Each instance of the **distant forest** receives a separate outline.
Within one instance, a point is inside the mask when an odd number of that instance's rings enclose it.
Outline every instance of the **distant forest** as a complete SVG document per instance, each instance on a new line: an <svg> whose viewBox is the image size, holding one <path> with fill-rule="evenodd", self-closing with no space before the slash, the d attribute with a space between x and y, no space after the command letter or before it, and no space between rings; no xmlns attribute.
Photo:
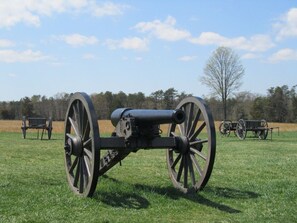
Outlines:
<svg viewBox="0 0 297 223"><path fill-rule="evenodd" d="M296 86L290 88L286 85L282 86L272 87L267 90L267 95L263 96L254 94L247 92L241 92L236 94L227 101L227 119L232 120L237 120L241 118L248 119L265 119L270 122L297 122L297 95L295 90ZM90 95L99 119L110 119L110 115L114 109L121 107L160 109L174 109L179 102L184 98L191 95L184 92L179 93L175 88L170 88L164 91L162 90L155 91L148 96L141 92L131 94L127 94L123 92L115 93L108 91ZM23 116L36 117L51 117L55 120L64 120L66 113L69 99L72 94L64 93L59 93L52 97L48 97L39 95L34 95L31 97L23 97L20 101L0 102L0 119L20 120ZM223 120L223 113L222 102L217 97L209 97L204 99L210 108L215 120Z"/></svg>

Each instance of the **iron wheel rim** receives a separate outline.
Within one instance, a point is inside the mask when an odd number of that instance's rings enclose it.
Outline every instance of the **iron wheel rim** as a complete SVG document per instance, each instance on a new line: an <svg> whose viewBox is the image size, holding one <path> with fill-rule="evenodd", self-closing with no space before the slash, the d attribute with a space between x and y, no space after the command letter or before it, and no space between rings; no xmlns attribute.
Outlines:
<svg viewBox="0 0 297 223"><path fill-rule="evenodd" d="M88 95L84 93L77 93L72 96L68 109L65 121L65 166L67 178L70 187L75 194L86 197L91 197L95 191L98 179L100 152L100 144L99 129L95 112L92 102ZM68 150L75 139L81 139L81 154L76 154Z"/></svg>
<svg viewBox="0 0 297 223"><path fill-rule="evenodd" d="M215 127L211 112L210 111L205 103L201 98L195 97L190 97L181 101L177 108L178 109L182 109L186 114L186 119L184 123L180 124L173 124L169 125L168 136L180 136L188 139L189 145L189 150L186 152L182 152L169 148L166 152L166 157L169 174L174 186L183 192L186 193L203 189L210 177L212 171L215 158L216 142L216 138ZM204 136L202 139L198 138L200 136ZM207 136L202 135L206 132Z"/></svg>

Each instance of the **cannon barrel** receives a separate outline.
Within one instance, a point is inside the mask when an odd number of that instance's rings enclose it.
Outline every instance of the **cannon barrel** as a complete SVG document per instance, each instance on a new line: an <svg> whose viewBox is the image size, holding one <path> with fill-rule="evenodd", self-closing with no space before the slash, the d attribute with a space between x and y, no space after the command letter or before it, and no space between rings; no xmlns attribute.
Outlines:
<svg viewBox="0 0 297 223"><path fill-rule="evenodd" d="M136 109L124 108L121 108L114 110L112 114L111 115L111 121L113 125L114 126L118 125L116 124L122 119L120 118L129 117L133 117L135 120L137 124L165 124L170 123L181 124L185 119L185 112L180 109L172 110L165 110L143 109Z"/></svg>

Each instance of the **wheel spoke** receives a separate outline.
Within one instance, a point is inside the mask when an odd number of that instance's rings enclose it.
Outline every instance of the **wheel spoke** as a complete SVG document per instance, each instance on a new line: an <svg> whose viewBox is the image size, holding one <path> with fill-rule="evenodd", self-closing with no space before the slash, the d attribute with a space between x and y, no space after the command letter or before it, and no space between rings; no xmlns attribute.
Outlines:
<svg viewBox="0 0 297 223"><path fill-rule="evenodd" d="M91 176L90 168L90 164L91 165L89 160L87 156L84 156L84 160L86 171L89 177Z"/></svg>
<svg viewBox="0 0 297 223"><path fill-rule="evenodd" d="M73 110L73 114L78 126L78 128L80 123L79 122L79 116L78 105L79 101L75 101L77 102L72 104L74 105L72 106Z"/></svg>
<svg viewBox="0 0 297 223"><path fill-rule="evenodd" d="M84 142L83 145L84 148L90 148L92 140L92 138L90 138Z"/></svg>
<svg viewBox="0 0 297 223"><path fill-rule="evenodd" d="M83 193L84 189L84 161L81 157L80 159L80 181L79 192L82 193Z"/></svg>
<svg viewBox="0 0 297 223"><path fill-rule="evenodd" d="M184 155L184 188L188 188L188 162L187 155Z"/></svg>
<svg viewBox="0 0 297 223"><path fill-rule="evenodd" d="M76 187L77 187L79 179L81 164L80 165L81 161L78 156L78 162L75 175L74 178L73 186Z"/></svg>
<svg viewBox="0 0 297 223"><path fill-rule="evenodd" d="M190 154L191 158L192 161L200 176L202 176L203 173L202 170L199 165L198 161L197 161L195 156L192 154Z"/></svg>
<svg viewBox="0 0 297 223"><path fill-rule="evenodd" d="M201 114L201 110L199 109L197 112L197 113L193 122L192 121L192 125L191 128L188 133L188 137L189 137L193 134L195 130Z"/></svg>
<svg viewBox="0 0 297 223"><path fill-rule="evenodd" d="M81 102L80 110L81 126L82 139L84 137L85 129L87 126L86 124L87 116L85 112L85 110L83 105Z"/></svg>
<svg viewBox="0 0 297 223"><path fill-rule="evenodd" d="M78 157L76 157L70 168L68 172L72 175L73 173L73 171L77 165L78 161Z"/></svg>
<svg viewBox="0 0 297 223"><path fill-rule="evenodd" d="M208 139L204 139L206 140L199 140L191 141L189 144L192 146L193 145L207 143L208 141Z"/></svg>
<svg viewBox="0 0 297 223"><path fill-rule="evenodd" d="M192 141L199 135L206 125L206 122L204 121L194 134L190 137L190 141Z"/></svg>
<svg viewBox="0 0 297 223"><path fill-rule="evenodd" d="M175 132L171 132L171 135L175 137L177 137L177 134Z"/></svg>
<svg viewBox="0 0 297 223"><path fill-rule="evenodd" d="M183 171L184 160L183 162L184 158L184 156L182 156L182 159L180 164L178 173L177 177L177 181L179 182Z"/></svg>
<svg viewBox="0 0 297 223"><path fill-rule="evenodd" d="M193 118L194 106L194 104L192 103L190 103L189 115L188 113L187 117L187 121L188 119L186 129L186 133L189 134L191 128L192 122L191 122Z"/></svg>
<svg viewBox="0 0 297 223"><path fill-rule="evenodd" d="M72 127L73 128L76 135L76 136L80 136L80 133L77 125L75 121L70 117L68 117L68 121L69 120Z"/></svg>
<svg viewBox="0 0 297 223"><path fill-rule="evenodd" d="M184 122L178 125L179 127L180 132L182 135L186 135L186 131L187 121L188 123L187 117ZM184 106L180 109L183 110L185 114L187 114L186 109L187 111L186 106Z"/></svg>
<svg viewBox="0 0 297 223"><path fill-rule="evenodd" d="M84 153L89 159L90 160L94 159L93 158L92 152L89 150L85 148L84 149Z"/></svg>
<svg viewBox="0 0 297 223"><path fill-rule="evenodd" d="M181 153L180 153L175 160L171 166L171 168L175 168L176 164L178 163L181 158L182 154L181 156Z"/></svg>
<svg viewBox="0 0 297 223"><path fill-rule="evenodd" d="M197 150L192 147L191 146L190 151L196 154L200 157L205 160L207 159L204 154L201 154L203 153Z"/></svg>
<svg viewBox="0 0 297 223"><path fill-rule="evenodd" d="M81 134L82 132L82 120L83 122L82 118L82 114L81 107L82 103L79 101L78 100L76 104L76 108L77 114L76 112L77 118L78 128L80 132Z"/></svg>
<svg viewBox="0 0 297 223"><path fill-rule="evenodd" d="M188 162L189 170L191 178L192 185L194 186L196 184L195 175L193 167L192 159L191 158L189 154L188 158Z"/></svg>
<svg viewBox="0 0 297 223"><path fill-rule="evenodd" d="M89 136L90 130L90 126L88 118L84 123L84 128L82 138L83 140L87 140L85 139Z"/></svg>
<svg viewBox="0 0 297 223"><path fill-rule="evenodd" d="M178 128L180 132L181 135L184 135L184 125L180 124L178 124Z"/></svg>

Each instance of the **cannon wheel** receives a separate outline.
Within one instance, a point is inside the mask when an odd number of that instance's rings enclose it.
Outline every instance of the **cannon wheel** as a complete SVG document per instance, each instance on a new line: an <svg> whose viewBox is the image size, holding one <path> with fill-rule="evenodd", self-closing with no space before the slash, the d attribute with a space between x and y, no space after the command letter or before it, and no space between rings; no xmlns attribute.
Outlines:
<svg viewBox="0 0 297 223"><path fill-rule="evenodd" d="M267 121L263 119L262 121L261 119L261 127L265 128L263 129L265 130L260 130L258 133L258 135L259 139L264 140L267 138L268 134L268 125Z"/></svg>
<svg viewBox="0 0 297 223"><path fill-rule="evenodd" d="M229 136L230 134L231 121L222 121L219 126L219 131L222 136Z"/></svg>
<svg viewBox="0 0 297 223"><path fill-rule="evenodd" d="M51 139L52 131L52 118L49 118L48 125L47 129L48 127L48 139L50 140Z"/></svg>
<svg viewBox="0 0 297 223"><path fill-rule="evenodd" d="M97 118L91 99L86 93L75 93L71 98L65 120L65 163L67 179L71 189L77 194L86 197L91 197L96 188L99 172L100 148L100 139Z"/></svg>
<svg viewBox="0 0 297 223"><path fill-rule="evenodd" d="M177 109L181 109L185 112L186 116L184 123L180 124L173 124L169 125L169 130L168 135L173 136L180 137L183 146L179 146L175 149L169 148L166 152L167 165L170 177L175 187L186 193L201 190L207 183L210 177L215 159L216 141L215 125L210 111L205 103L201 98L195 97L188 97L181 101L177 107Z"/></svg>
<svg viewBox="0 0 297 223"><path fill-rule="evenodd" d="M241 118L238 122L237 126L236 127L236 134L239 139L244 140L246 137L247 132L246 129L245 121L242 119Z"/></svg>
<svg viewBox="0 0 297 223"><path fill-rule="evenodd" d="M22 121L22 126L21 126L23 138L24 140L26 137L26 118L27 117L23 116Z"/></svg>

